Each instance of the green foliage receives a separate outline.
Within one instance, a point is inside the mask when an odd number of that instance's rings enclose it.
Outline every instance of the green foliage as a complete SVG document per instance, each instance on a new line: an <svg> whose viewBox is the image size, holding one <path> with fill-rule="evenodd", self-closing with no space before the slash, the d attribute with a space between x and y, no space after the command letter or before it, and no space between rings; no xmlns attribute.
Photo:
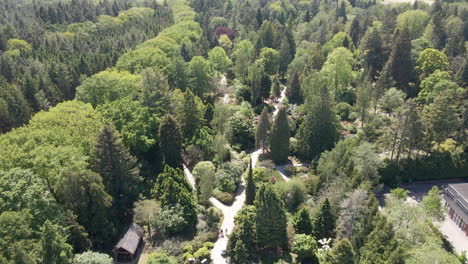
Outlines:
<svg viewBox="0 0 468 264"><path fill-rule="evenodd" d="M32 225L34 229L38 230L38 227L42 226L45 221L48 217L57 217L61 212L57 203L45 182L29 170L14 168L7 171L0 171L0 211L4 212L11 211L15 211L28 210L31 214L35 215L35 219L28 219L29 215L24 218Z"/></svg>
<svg viewBox="0 0 468 264"><path fill-rule="evenodd" d="M314 216L313 221L313 234L315 238L319 240L325 238L334 238L334 233L336 221L336 217L333 215L331 206L328 197L321 205L319 212Z"/></svg>
<svg viewBox="0 0 468 264"><path fill-rule="evenodd" d="M402 251L397 241L394 236L394 232L391 224L381 215L377 215L373 221L376 221L374 230L370 233L367 240L365 244L361 249L360 263L393 263L397 264L399 263L403 263L403 256Z"/></svg>
<svg viewBox="0 0 468 264"><path fill-rule="evenodd" d="M98 137L94 150L91 156L90 167L93 171L101 175L106 192L113 197L111 210L111 214L120 216L116 221L117 228L123 228L131 219L133 203L137 200L139 192L139 187L140 179L135 157L130 154L123 144L119 135L111 126L106 125L103 129Z"/></svg>
<svg viewBox="0 0 468 264"><path fill-rule="evenodd" d="M214 47L208 54L208 59L212 66L215 71L223 73L224 72L228 71L230 66L231 66L232 62L228 56L227 55L224 49L220 47Z"/></svg>
<svg viewBox="0 0 468 264"><path fill-rule="evenodd" d="M247 174L246 191L246 195L245 204L248 205L253 205L253 204L255 200L256 188L255 183L253 178L253 174L252 161L253 160L249 159L249 165Z"/></svg>
<svg viewBox="0 0 468 264"><path fill-rule="evenodd" d="M210 161L204 161L197 164L192 171L192 173L196 180L200 194L200 201L204 203L208 203L208 199L211 198L215 184L215 167Z"/></svg>
<svg viewBox="0 0 468 264"><path fill-rule="evenodd" d="M96 252L88 251L83 253L75 255L75 256L73 260L73 264L112 264L113 262L112 258L109 256L105 254Z"/></svg>
<svg viewBox="0 0 468 264"><path fill-rule="evenodd" d="M340 117L341 121L344 121L349 119L349 116L353 109L352 106L345 102L340 102L335 106L335 110L338 116Z"/></svg>
<svg viewBox="0 0 468 264"><path fill-rule="evenodd" d="M17 50L21 52L29 53L33 50L32 49L31 45L27 42L23 40L17 39L9 39L7 42L7 49L8 51Z"/></svg>
<svg viewBox="0 0 468 264"><path fill-rule="evenodd" d="M261 88L262 78L263 78L265 74L264 69L264 65L262 60L256 60L254 63L249 66L247 79L249 84L251 88L251 101L252 105L254 105L258 104L261 99Z"/></svg>
<svg viewBox="0 0 468 264"><path fill-rule="evenodd" d="M153 196L161 202L161 206L167 210L172 210L172 212L177 212L181 214L179 220L175 221L174 219L167 222L169 226L175 225L179 228L172 227L168 229L167 233L170 234L178 233L182 231L192 232L193 231L197 222L197 215L196 204L191 194L192 189L184 176L182 171L178 168L174 169L166 165L164 169L164 172L158 175L154 188L152 192ZM161 221L167 221L165 217L161 217ZM171 211L166 213L170 215ZM175 213L171 213L176 217Z"/></svg>
<svg viewBox="0 0 468 264"><path fill-rule="evenodd" d="M266 107L264 107L262 111L256 128L255 137L256 147L259 148L261 147L263 151L267 148L269 144L269 140L268 136L270 129L270 122L268 113Z"/></svg>
<svg viewBox="0 0 468 264"><path fill-rule="evenodd" d="M170 109L172 99L169 90L169 86L168 82L166 78L162 73L162 72L155 68L149 68L141 71L142 80L140 84L140 88L141 92L139 95L139 100L143 106L148 108L150 113L163 114L168 112L172 109Z"/></svg>
<svg viewBox="0 0 468 264"><path fill-rule="evenodd" d="M106 70L87 78L86 78L80 86L76 88L76 99L87 103L91 103L94 107L98 105L117 100L126 97L135 97L139 91L138 85L141 80L141 76L132 74L125 71Z"/></svg>
<svg viewBox="0 0 468 264"><path fill-rule="evenodd" d="M286 109L283 107L278 110L277 115L273 123L271 132L270 145L271 154L272 160L276 163L282 163L287 161L290 153L289 146L289 127L287 117Z"/></svg>
<svg viewBox="0 0 468 264"><path fill-rule="evenodd" d="M302 234L311 235L312 233L312 225L310 213L308 209L306 208L301 208L300 210L295 213L293 220L293 224L295 231L296 234Z"/></svg>
<svg viewBox="0 0 468 264"><path fill-rule="evenodd" d="M429 76L437 70L444 71L448 70L448 66L449 66L447 57L444 53L434 49L428 48L430 49L426 49L420 53L416 63L417 65L417 69L425 76Z"/></svg>
<svg viewBox="0 0 468 264"><path fill-rule="evenodd" d="M181 168L183 161L181 151L182 153L182 137L179 126L174 118L170 115L167 115L162 118L159 128L159 134L161 151L164 158L165 163L172 167L177 168Z"/></svg>
<svg viewBox="0 0 468 264"><path fill-rule="evenodd" d="M176 258L172 256L170 256L167 252L163 251L158 251L160 252L155 252L148 255L148 257L147 264L177 264L178 262Z"/></svg>
<svg viewBox="0 0 468 264"><path fill-rule="evenodd" d="M296 254L297 254L297 258L300 260L309 259L313 258L317 252L317 243L314 237L310 235L302 234L297 234L294 236L294 240L292 248L292 252Z"/></svg>
<svg viewBox="0 0 468 264"><path fill-rule="evenodd" d="M68 168L72 168L77 171L83 171L87 169L88 164L86 156L89 156L96 139L103 126L103 119L99 113L92 109L91 105L75 101L62 103L51 109L47 112L42 112L34 116L28 125L9 133L5 134L0 137L0 167L5 170L16 167L29 168L36 174L47 182L50 186L54 186L61 176L63 172Z"/></svg>
<svg viewBox="0 0 468 264"><path fill-rule="evenodd" d="M291 103L295 103L297 104L303 101L301 93L301 86L298 73L294 73L294 74L290 80L286 91L286 94Z"/></svg>
<svg viewBox="0 0 468 264"><path fill-rule="evenodd" d="M351 242L348 239L344 238L334 245L330 253L330 261L326 263L335 264L353 264L355 255Z"/></svg>
<svg viewBox="0 0 468 264"><path fill-rule="evenodd" d="M229 255L232 259L241 260L245 261L246 259L251 261L255 261L258 257L257 230L256 232L256 211L255 207L249 205L242 208L235 217L235 227L229 238L228 242L227 249Z"/></svg>
<svg viewBox="0 0 468 264"><path fill-rule="evenodd" d="M42 263L46 263L67 264L71 263L73 254L72 251L73 250L72 246L67 243L67 237L64 228L60 226L53 224L49 221L46 221L41 229L42 233L41 236L42 238L40 242L42 249L41 255Z"/></svg>
<svg viewBox="0 0 468 264"><path fill-rule="evenodd" d="M15 85L7 83L4 78L0 77L0 120L1 124L0 128L0 132L6 132L10 130L15 127L25 123L30 119L31 110L26 99L21 92L21 90Z"/></svg>
<svg viewBox="0 0 468 264"><path fill-rule="evenodd" d="M437 186L433 186L431 189L423 199L421 203L423 207L424 210L428 216L437 221L443 221L445 218L444 211L442 203L441 195L440 191Z"/></svg>
<svg viewBox="0 0 468 264"><path fill-rule="evenodd" d="M403 104L405 97L405 93L393 87L392 87L384 93L384 95L380 98L379 103L381 109L386 113L390 114Z"/></svg>
<svg viewBox="0 0 468 264"><path fill-rule="evenodd" d="M279 195L282 199L288 211L293 212L304 202L306 194L306 188L302 180L298 178L294 178L287 182L278 182L275 184L275 188Z"/></svg>
<svg viewBox="0 0 468 264"><path fill-rule="evenodd" d="M390 189L391 194L398 199L406 201L405 200L407 199L409 191L402 188L396 188L391 190Z"/></svg>
<svg viewBox="0 0 468 264"><path fill-rule="evenodd" d="M232 145L236 146L236 145L242 149L247 149L253 146L255 139L255 135L252 118L253 114L252 110L248 104L249 103L244 103L240 109L229 116L227 120L229 129L230 140L229 140Z"/></svg>
<svg viewBox="0 0 468 264"><path fill-rule="evenodd" d="M85 228L89 235L95 249L104 249L112 245L108 238L116 236L115 228L121 228L116 221L111 221L109 218L110 214L116 212L109 209L114 209L124 206L128 206L128 204L123 204L123 199L115 199L113 208L113 198L107 188L112 188L116 186L104 185L102 177L98 174L91 172L84 172L80 173L68 168L58 184L59 188L55 195L57 199L67 209L72 211L77 217L77 222ZM127 211L122 211L121 215L127 217ZM88 248L90 245L81 245ZM109 184L108 179L106 179L106 184ZM125 184L124 179L121 183ZM77 245L74 246L77 250ZM109 176L104 174L102 176Z"/></svg>
<svg viewBox="0 0 468 264"><path fill-rule="evenodd" d="M460 178L464 177L466 169L468 168L468 163L464 161L466 158L465 154L435 153L427 157L419 157L410 161L411 160L403 160L399 165L393 161L387 161L381 170L382 179L385 184L395 184L395 180L402 182L424 181L431 180L438 180Z"/></svg>
<svg viewBox="0 0 468 264"><path fill-rule="evenodd" d="M397 21L398 27L402 29L404 28L408 28L411 38L414 39L421 37L429 20L429 15L425 12L421 10L408 10L398 15Z"/></svg>
<svg viewBox="0 0 468 264"><path fill-rule="evenodd" d="M429 263L434 262L438 263L457 264L461 263L455 255L451 254L442 248L437 244L435 242L431 242L423 245L409 252L409 256L405 263L411 264L424 263Z"/></svg>
<svg viewBox="0 0 468 264"><path fill-rule="evenodd" d="M198 96L202 96L211 90L211 82L212 74L210 66L207 60L200 56L194 56L188 64L188 71L190 86L191 90Z"/></svg>
<svg viewBox="0 0 468 264"><path fill-rule="evenodd" d="M267 248L275 250L279 248L286 249L288 246L286 226L287 228L287 220L283 202L281 200L271 184L262 184L257 191L254 203L256 210L256 224L258 244L260 248Z"/></svg>
<svg viewBox="0 0 468 264"><path fill-rule="evenodd" d="M152 228L151 230L152 223L154 216L160 212L161 211L160 204L154 200L150 200L148 199L146 200L140 200L136 202L135 202L134 206L133 215L133 221L137 224L148 227L147 228L148 234L152 235Z"/></svg>
<svg viewBox="0 0 468 264"><path fill-rule="evenodd" d="M252 44L247 40L242 40L236 45L232 54L232 58L234 59L234 66L233 70L235 73L237 78L241 80L245 80L247 76L247 71L249 67L251 61L254 56L254 48Z"/></svg>
<svg viewBox="0 0 468 264"><path fill-rule="evenodd" d="M306 115L299 129L297 137L299 142L300 150L300 157L307 159L313 159L318 158L320 154L324 151L332 148L339 137L339 124L336 115L333 111L333 104L328 90L324 81L320 81L318 84L319 93L314 96L309 97L306 102Z"/></svg>
<svg viewBox="0 0 468 264"><path fill-rule="evenodd" d="M41 249L36 238L33 236L31 224L32 216L26 211L15 212L7 211L3 211L0 215L0 234L2 238L0 242L0 247L1 251L0 256L0 260L9 262L5 263L40 263L39 261L40 253L37 251Z"/></svg>
<svg viewBox="0 0 468 264"><path fill-rule="evenodd" d="M363 54L366 68L372 78L375 79L382 69L385 63L385 59L384 41L382 31L382 26L378 22L374 22L373 26L368 29L362 38L361 45L360 49Z"/></svg>
<svg viewBox="0 0 468 264"><path fill-rule="evenodd" d="M201 260L205 259L209 260L210 258L210 251L207 247L203 247L199 249L194 253L194 257L197 259L201 259Z"/></svg>
<svg viewBox="0 0 468 264"><path fill-rule="evenodd" d="M191 140L195 134L202 122L204 111L204 106L199 97L195 96L190 90L186 90L183 94L180 90L175 90L173 94L174 108L175 116L180 126L183 137L187 140Z"/></svg>
<svg viewBox="0 0 468 264"><path fill-rule="evenodd" d="M423 119L425 122L429 133L430 139L435 141L438 145L438 149L441 143L446 139L450 137L454 137L456 135L456 131L461 127L462 123L460 116L462 109L460 95L456 91L452 89L440 94L435 98L433 103L424 107L423 112Z"/></svg>
<svg viewBox="0 0 468 264"><path fill-rule="evenodd" d="M410 82L414 79L413 74L414 68L414 64L411 57L411 41L409 33L407 27L399 30L395 33L397 37L393 45L393 48L390 54L390 57L387 62L383 70L379 81L383 82L383 84L378 84L376 85L387 87L387 88L392 86L392 79L395 83L395 87L399 89L406 92L407 96L408 95L412 94L408 86Z"/></svg>
<svg viewBox="0 0 468 264"><path fill-rule="evenodd" d="M454 90L456 93L461 94L463 93L463 89L458 86L455 82L453 82L449 72L437 70L435 70L432 74L422 80L421 85L421 90L418 95L416 99L418 103L428 104L433 103L435 98L440 94L449 90Z"/></svg>
<svg viewBox="0 0 468 264"><path fill-rule="evenodd" d="M132 51L130 51L121 56L117 62L116 67L119 71L127 71L133 73L140 73L144 69L152 67L155 67L159 69L164 72L166 71L170 63L170 59L167 56L161 49L147 46L145 47L141 47Z"/></svg>
<svg viewBox="0 0 468 264"><path fill-rule="evenodd" d="M163 207L156 215L151 218L151 225L156 234L165 238L172 235L180 234L187 230L187 228L190 228L184 214L183 209L178 203L173 206L169 207Z"/></svg>
<svg viewBox="0 0 468 264"><path fill-rule="evenodd" d="M273 75L277 73L279 69L280 58L280 54L278 51L271 48L262 48L259 57L262 60L264 68L264 72L270 75Z"/></svg>
<svg viewBox="0 0 468 264"><path fill-rule="evenodd" d="M328 55L327 60L322 68L321 72L325 78L327 85L333 89L332 91L334 95L335 100L343 100L345 91L354 79L355 75L353 70L353 66L355 62L352 53L347 49L343 47L340 47L335 49Z"/></svg>
<svg viewBox="0 0 468 264"><path fill-rule="evenodd" d="M130 98L125 98L98 106L97 109L103 116L111 121L122 136L124 145L135 155L139 156L147 152L157 144L157 136L156 132L159 126L159 121L155 116L150 113L148 108L142 106L139 102L131 100Z"/></svg>

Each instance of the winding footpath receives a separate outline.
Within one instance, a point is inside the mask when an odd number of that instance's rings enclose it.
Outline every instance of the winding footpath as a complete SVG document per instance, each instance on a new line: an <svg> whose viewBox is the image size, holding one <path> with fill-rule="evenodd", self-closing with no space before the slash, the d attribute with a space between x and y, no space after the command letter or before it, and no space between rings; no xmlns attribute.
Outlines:
<svg viewBox="0 0 468 264"><path fill-rule="evenodd" d="M220 228L223 230L223 237L218 237L218 240L214 243L214 247L211 251L212 264L228 264L225 258L221 256L222 251L226 249L228 241L228 236L234 228L234 217L243 206L245 203L246 196L245 191L245 184L243 176L236 191L233 204L229 206L225 205L213 197L208 200L223 213L223 221ZM275 109L273 113L273 119L276 117L282 102L285 97L286 87L284 88L279 99L274 103ZM184 173L187 179L194 189L196 189L195 183L195 179L189 169L184 164ZM251 153L252 168L255 168L260 154L263 152L260 148ZM289 178L284 175L284 166L277 166L278 170L285 181L289 181ZM226 93L222 100L226 105L229 101L229 97ZM225 77L220 82L226 82Z"/></svg>

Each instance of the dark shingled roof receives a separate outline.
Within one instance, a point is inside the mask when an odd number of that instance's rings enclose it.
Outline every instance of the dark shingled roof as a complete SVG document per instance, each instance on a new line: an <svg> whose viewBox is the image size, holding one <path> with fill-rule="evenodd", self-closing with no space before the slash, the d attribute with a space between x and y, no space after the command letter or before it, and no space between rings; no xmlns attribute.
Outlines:
<svg viewBox="0 0 468 264"><path fill-rule="evenodd" d="M457 215L463 219L465 223L468 223L468 183L460 183L456 184L449 184L445 190L445 194L444 197L446 201L450 206L450 207L456 211Z"/></svg>
<svg viewBox="0 0 468 264"><path fill-rule="evenodd" d="M129 227L126 232L117 244L114 249L114 251L118 250L119 249L123 249L132 254L136 254L135 253L138 247L140 240L143 236L144 232L143 228L133 223Z"/></svg>

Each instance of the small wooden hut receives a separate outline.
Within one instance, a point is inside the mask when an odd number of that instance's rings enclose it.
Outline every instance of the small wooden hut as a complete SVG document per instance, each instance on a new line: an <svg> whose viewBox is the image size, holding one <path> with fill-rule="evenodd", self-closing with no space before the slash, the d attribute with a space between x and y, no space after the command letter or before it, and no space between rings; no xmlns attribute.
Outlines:
<svg viewBox="0 0 468 264"><path fill-rule="evenodd" d="M143 240L144 232L143 228L133 223L128 227L128 228L113 250L114 256L116 262L129 262L133 261Z"/></svg>

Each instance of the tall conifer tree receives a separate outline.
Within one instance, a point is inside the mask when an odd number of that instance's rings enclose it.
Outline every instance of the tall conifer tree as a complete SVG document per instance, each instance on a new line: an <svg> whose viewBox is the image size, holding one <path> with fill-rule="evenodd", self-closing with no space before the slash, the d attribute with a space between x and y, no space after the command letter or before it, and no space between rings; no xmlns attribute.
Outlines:
<svg viewBox="0 0 468 264"><path fill-rule="evenodd" d="M111 209L111 217L117 221L117 229L121 228L131 219L133 203L138 199L138 186L140 181L138 169L136 165L136 160L125 147L117 133L112 126L106 125L99 136L91 159L91 169L95 172L101 175L106 191L113 197L113 201Z"/></svg>
<svg viewBox="0 0 468 264"><path fill-rule="evenodd" d="M181 168L183 161L181 153L182 151L182 138L179 126L174 118L170 114L163 117L160 125L159 130L160 145L163 156L165 160L165 163L174 168Z"/></svg>
<svg viewBox="0 0 468 264"><path fill-rule="evenodd" d="M253 179L253 175L252 160L250 159L248 174L247 178L246 189L246 202L245 200L246 205L253 205L255 199L256 189L255 183Z"/></svg>
<svg viewBox="0 0 468 264"><path fill-rule="evenodd" d="M281 107L278 111L278 113L274 121L272 128L270 143L271 155L273 162L279 163L286 162L290 153L289 148L289 128L286 111L285 107Z"/></svg>
<svg viewBox="0 0 468 264"><path fill-rule="evenodd" d="M268 108L264 107L261 113L258 125L256 129L255 139L257 148L262 148L262 153L268 146L268 138L270 130L270 122L268 114L267 109Z"/></svg>
<svg viewBox="0 0 468 264"><path fill-rule="evenodd" d="M287 249L288 245L287 229L287 222L286 213L283 202L275 191L272 185L268 183L269 184L264 184L258 189L254 203L256 208L256 225L258 242L260 249L271 249L276 250L280 248L283 249Z"/></svg>

